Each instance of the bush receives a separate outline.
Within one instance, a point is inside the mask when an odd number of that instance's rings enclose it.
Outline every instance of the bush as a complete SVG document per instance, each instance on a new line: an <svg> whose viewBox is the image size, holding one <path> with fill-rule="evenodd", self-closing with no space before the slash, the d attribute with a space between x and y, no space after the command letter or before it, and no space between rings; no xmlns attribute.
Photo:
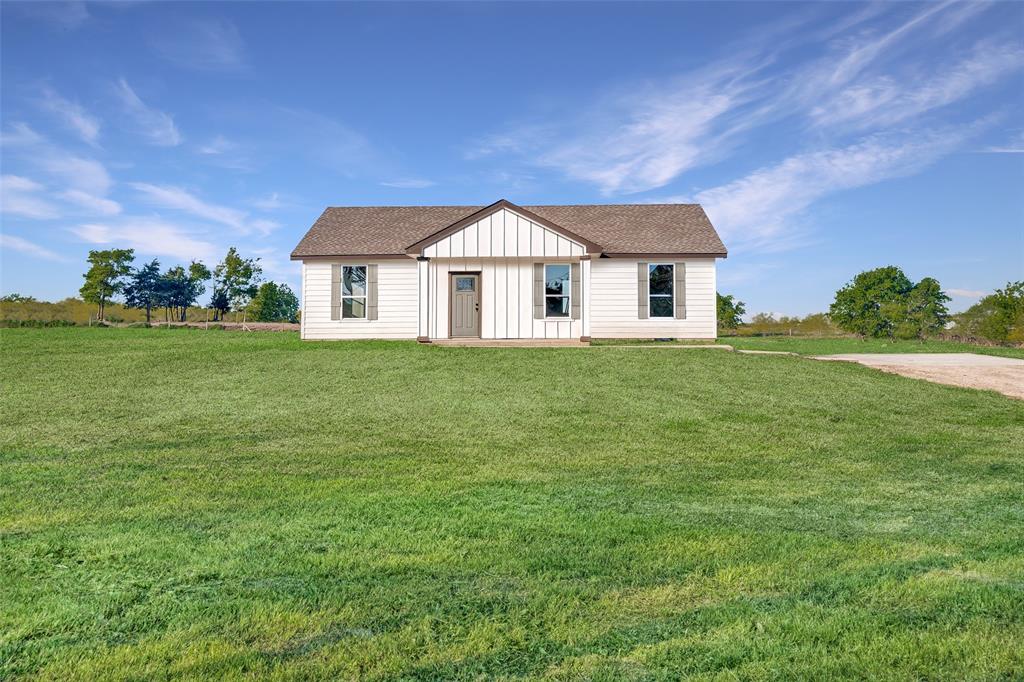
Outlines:
<svg viewBox="0 0 1024 682"><path fill-rule="evenodd" d="M73 327L77 325L72 321L66 320L32 320L6 319L0 321L0 327L9 328L38 328L61 327Z"/></svg>

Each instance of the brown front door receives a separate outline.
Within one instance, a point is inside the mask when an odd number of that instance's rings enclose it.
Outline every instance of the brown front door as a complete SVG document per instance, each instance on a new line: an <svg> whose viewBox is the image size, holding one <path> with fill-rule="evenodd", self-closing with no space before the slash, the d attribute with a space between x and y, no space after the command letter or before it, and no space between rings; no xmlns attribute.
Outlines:
<svg viewBox="0 0 1024 682"><path fill-rule="evenodd" d="M450 319L450 332L452 337L480 337L480 297L479 290L480 278L479 274L452 274L450 285L451 294Z"/></svg>

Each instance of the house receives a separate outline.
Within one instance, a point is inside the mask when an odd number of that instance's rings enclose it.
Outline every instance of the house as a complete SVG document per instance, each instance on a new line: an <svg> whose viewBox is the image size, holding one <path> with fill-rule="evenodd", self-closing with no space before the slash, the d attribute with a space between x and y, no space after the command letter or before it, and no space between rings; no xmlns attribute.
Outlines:
<svg viewBox="0 0 1024 682"><path fill-rule="evenodd" d="M488 206L328 207L295 248L290 258L302 261L302 297L301 336L305 339L416 339L422 342L453 338L511 339L670 338L712 339L716 337L716 259L726 257L727 251L700 205L693 204L583 205L518 206L504 199Z"/></svg>

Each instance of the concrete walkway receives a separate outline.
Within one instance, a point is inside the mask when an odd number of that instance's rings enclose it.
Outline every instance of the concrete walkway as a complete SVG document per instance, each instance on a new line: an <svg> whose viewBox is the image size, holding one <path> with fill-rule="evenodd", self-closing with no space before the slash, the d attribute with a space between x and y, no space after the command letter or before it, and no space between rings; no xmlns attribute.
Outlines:
<svg viewBox="0 0 1024 682"><path fill-rule="evenodd" d="M907 354L849 354L814 356L817 360L827 360L855 362L884 371L944 384L987 390L994 390L1014 398L1024 399L1024 359L1011 358L970 353L911 353Z"/></svg>

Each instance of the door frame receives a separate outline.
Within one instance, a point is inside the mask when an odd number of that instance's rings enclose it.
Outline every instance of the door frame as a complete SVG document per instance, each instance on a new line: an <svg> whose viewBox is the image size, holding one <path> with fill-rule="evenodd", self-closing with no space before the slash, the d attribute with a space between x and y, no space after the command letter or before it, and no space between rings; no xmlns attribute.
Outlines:
<svg viewBox="0 0 1024 682"><path fill-rule="evenodd" d="M449 292L448 299L448 338L482 338L482 311L483 307L482 284L482 271L449 271L448 288ZM455 292L453 279L458 276L466 276L471 275L475 276L477 282L476 291L478 302L477 318L478 336L454 336L452 332L453 328L452 303Z"/></svg>

